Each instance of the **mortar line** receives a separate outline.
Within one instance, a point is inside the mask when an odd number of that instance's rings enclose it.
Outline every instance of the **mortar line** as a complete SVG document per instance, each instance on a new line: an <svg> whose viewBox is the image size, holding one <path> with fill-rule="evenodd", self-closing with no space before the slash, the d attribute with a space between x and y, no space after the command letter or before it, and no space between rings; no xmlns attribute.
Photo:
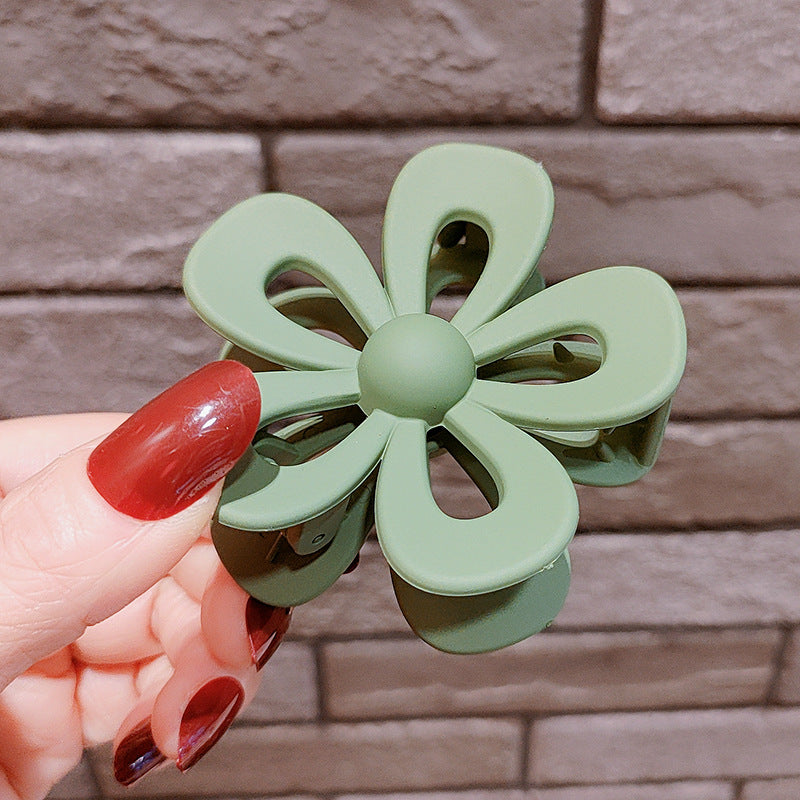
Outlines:
<svg viewBox="0 0 800 800"><path fill-rule="evenodd" d="M580 91L581 113L577 120L584 129L596 127L598 123L595 110L600 39L602 31L602 22L603 0L585 0L585 23L582 46L582 62Z"/></svg>
<svg viewBox="0 0 800 800"><path fill-rule="evenodd" d="M774 518L759 522L734 519L682 525L643 525L635 523L621 524L617 526L608 524L601 527L579 522L577 534L599 536L625 534L635 534L661 536L670 534L702 536L723 533L772 533L778 531L796 531L800 525L800 518L789 517L787 518Z"/></svg>
<svg viewBox="0 0 800 800"><path fill-rule="evenodd" d="M131 296L162 294L167 295L183 295L182 289L178 285L158 284L150 286L118 287L46 287L0 288L0 299L27 297L33 298L76 297ZM784 290L794 291L800 288L800 276L796 279L760 280L748 282L699 281L670 281L672 288L679 291L718 293L733 293L744 290L749 291ZM461 296L454 292L444 292L450 296ZM550 285L555 285L562 281L553 281ZM271 191L276 189L271 186L266 190Z"/></svg>
<svg viewBox="0 0 800 800"><path fill-rule="evenodd" d="M324 677L324 672L322 660L322 649L324 644L320 639L316 639L312 644L312 648L314 669L314 679L315 685L317 721L321 724L328 724L333 721L330 711L330 707L326 683Z"/></svg>
<svg viewBox="0 0 800 800"><path fill-rule="evenodd" d="M780 682L783 673L786 667L787 655L792 632L792 626L788 625L781 625L781 638L774 654L772 662L772 671L769 682L766 689L764 702L765 706L779 706L780 704L777 696Z"/></svg>
<svg viewBox="0 0 800 800"><path fill-rule="evenodd" d="M525 790L530 788L530 778L529 780L530 768L531 750L536 719L533 715L526 715L523 719L524 726L521 745L522 749L520 789Z"/></svg>
<svg viewBox="0 0 800 800"><path fill-rule="evenodd" d="M442 123L433 119L425 119L408 122L398 121L363 121L343 120L303 122L290 120L274 124L220 125L150 125L86 123L0 123L0 133L27 133L45 135L90 132L125 135L130 134L159 133L268 135L330 133L370 134L375 133L397 134L463 131L488 132L494 131L569 130L584 120L582 115L577 118L525 118L462 120ZM771 133L783 131L800 133L800 120L725 120L702 122L677 122L661 120L608 122L592 117L592 127L606 131L630 132L634 131L711 132L725 131Z"/></svg>
<svg viewBox="0 0 800 800"><path fill-rule="evenodd" d="M260 139L262 159L262 182L261 191L266 192L278 191L278 187L276 176L275 142L277 137L277 133L261 134Z"/></svg>

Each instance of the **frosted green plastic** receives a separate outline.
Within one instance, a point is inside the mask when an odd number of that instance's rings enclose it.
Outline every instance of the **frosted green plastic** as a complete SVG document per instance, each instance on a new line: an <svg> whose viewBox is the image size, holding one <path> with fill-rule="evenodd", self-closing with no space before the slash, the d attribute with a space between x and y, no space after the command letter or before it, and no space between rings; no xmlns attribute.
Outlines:
<svg viewBox="0 0 800 800"><path fill-rule="evenodd" d="M212 527L212 538L222 561L239 583L249 594L266 603L280 607L296 606L312 600L331 586L342 574L357 556L372 523L370 508L373 487L365 484L345 504L346 510L338 523L330 527L330 544L312 554L301 555L295 552L279 531L263 534L228 528L217 521ZM324 526L331 522L326 520Z"/></svg>
<svg viewBox="0 0 800 800"><path fill-rule="evenodd" d="M566 599L570 580L570 563L566 550L553 564L520 583L488 594L457 597L441 596L425 592L407 583L393 571L392 575L393 585L401 611L418 636L434 647L445 652L465 654L492 651L514 644L546 628L561 609Z"/></svg>
<svg viewBox="0 0 800 800"><path fill-rule="evenodd" d="M244 589L265 602L289 606L317 596L344 571L363 542L373 518L401 608L415 632L435 647L453 652L480 652L519 641L549 623L563 604L569 582L567 547L577 527L578 507L573 481L611 487L637 479L654 464L686 356L685 326L676 295L658 275L635 266L610 267L579 275L546 289L536 266L553 221L553 189L542 165L513 152L472 144L443 144L426 149L410 160L397 177L387 204L382 249L384 287L357 242L333 217L307 200L284 194L259 195L232 208L207 230L189 253L183 278L186 296L203 319L230 342L223 354L253 368L262 394L261 432L226 482L213 535L222 560ZM428 461L442 446L449 450L491 502L492 511L475 519L453 519L439 508L431 491ZM471 290L449 323L429 313L435 295L455 283ZM267 296L267 287L287 270L302 270L325 284ZM273 433L265 431L272 423L311 414Z"/></svg>

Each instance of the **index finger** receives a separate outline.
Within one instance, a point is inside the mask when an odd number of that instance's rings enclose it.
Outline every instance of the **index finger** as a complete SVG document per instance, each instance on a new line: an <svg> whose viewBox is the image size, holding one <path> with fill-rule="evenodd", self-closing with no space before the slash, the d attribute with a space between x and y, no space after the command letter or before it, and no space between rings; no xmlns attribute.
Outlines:
<svg viewBox="0 0 800 800"><path fill-rule="evenodd" d="M129 415L119 413L84 413L29 417L0 421L0 498L35 474L56 458L79 446L109 433L120 425Z"/></svg>

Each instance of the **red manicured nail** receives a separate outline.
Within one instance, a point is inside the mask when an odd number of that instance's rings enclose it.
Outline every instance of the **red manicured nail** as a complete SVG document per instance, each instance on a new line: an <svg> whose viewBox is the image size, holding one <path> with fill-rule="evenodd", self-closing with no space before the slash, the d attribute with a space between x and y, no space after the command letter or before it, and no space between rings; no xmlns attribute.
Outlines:
<svg viewBox="0 0 800 800"><path fill-rule="evenodd" d="M115 509L141 520L163 519L180 511L202 496L227 473L243 453L253 437L259 421L261 401L259 389L252 372L239 362L228 360L208 364L179 382L145 405L98 445L89 457L87 472L94 487Z"/></svg>
<svg viewBox="0 0 800 800"><path fill-rule="evenodd" d="M154 742L149 719L145 719L131 731L121 740L114 753L113 760L113 767L116 780L123 785L128 786L132 784L152 769L163 763L166 759Z"/></svg>
<svg viewBox="0 0 800 800"><path fill-rule="evenodd" d="M243 687L235 678L224 676L209 681L194 694L186 708L180 723L178 747L177 767L182 771L186 771L208 752L229 727L241 707L244 697Z"/></svg>
<svg viewBox="0 0 800 800"><path fill-rule="evenodd" d="M273 607L250 597L247 602L245 611L246 623L252 657L257 669L260 670L269 660L280 644L288 628L291 617L292 608Z"/></svg>

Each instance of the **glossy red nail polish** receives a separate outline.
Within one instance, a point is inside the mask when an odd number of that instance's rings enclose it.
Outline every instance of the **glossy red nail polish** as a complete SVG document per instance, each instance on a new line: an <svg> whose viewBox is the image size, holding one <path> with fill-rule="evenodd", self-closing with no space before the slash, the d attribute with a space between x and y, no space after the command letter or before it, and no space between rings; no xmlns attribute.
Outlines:
<svg viewBox="0 0 800 800"><path fill-rule="evenodd" d="M228 728L241 707L244 697L244 691L239 681L231 677L223 676L212 680L205 684L193 695L182 716L179 733L177 766L182 771L186 771L211 749Z"/></svg>
<svg viewBox="0 0 800 800"><path fill-rule="evenodd" d="M245 611L246 623L252 657L257 669L260 670L267 662L278 648L288 628L291 617L292 608L273 607L250 597L247 602Z"/></svg>
<svg viewBox="0 0 800 800"><path fill-rule="evenodd" d="M163 763L166 759L155 743L153 738L149 719L145 719L131 731L121 740L114 753L113 760L113 767L116 780L122 785L129 786L157 766Z"/></svg>
<svg viewBox="0 0 800 800"><path fill-rule="evenodd" d="M196 371L145 405L98 445L89 457L87 471L93 485L109 504L119 511L141 520L163 519L180 511L202 496L226 474L243 453L256 431L260 414L260 392L252 372L238 361L215 361Z"/></svg>

